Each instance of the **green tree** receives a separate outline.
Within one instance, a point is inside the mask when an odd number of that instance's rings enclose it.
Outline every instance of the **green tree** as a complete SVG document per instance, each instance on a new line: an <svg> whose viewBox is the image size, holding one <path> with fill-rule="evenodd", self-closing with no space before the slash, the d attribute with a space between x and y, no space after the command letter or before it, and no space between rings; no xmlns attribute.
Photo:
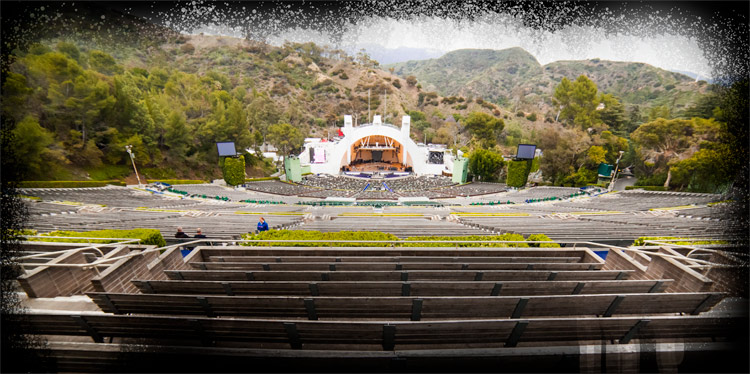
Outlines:
<svg viewBox="0 0 750 374"><path fill-rule="evenodd" d="M465 120L465 128L471 132L482 148L492 148L498 143L498 139L504 128L504 121L486 113L480 112L472 112Z"/></svg>
<svg viewBox="0 0 750 374"><path fill-rule="evenodd" d="M266 94L254 93L252 96L252 100L246 109L249 125L253 128L261 132L262 136L267 136L269 127L273 124L279 123L281 117L281 113L277 106Z"/></svg>
<svg viewBox="0 0 750 374"><path fill-rule="evenodd" d="M304 141L304 137L301 131L297 128L289 124L283 123L285 124L276 124L269 127L269 131L267 140L279 150L281 155L286 156L291 154L291 152L301 147Z"/></svg>
<svg viewBox="0 0 750 374"><path fill-rule="evenodd" d="M18 120L27 113L26 103L28 98L34 91L31 87L28 86L26 76L12 72L8 72L2 87L3 88L2 99L2 110L4 114Z"/></svg>
<svg viewBox="0 0 750 374"><path fill-rule="evenodd" d="M555 88L554 99L555 104L561 107L560 118L576 125L583 129L591 127L600 122L599 114L596 109L600 102L597 92L597 86L589 79L585 75L581 75L572 84L567 78L563 78L560 84Z"/></svg>
<svg viewBox="0 0 750 374"><path fill-rule="evenodd" d="M56 46L57 50L80 64L81 62L81 55L80 50L72 43L60 41Z"/></svg>
<svg viewBox="0 0 750 374"><path fill-rule="evenodd" d="M701 141L715 139L718 135L720 125L713 120L707 120L696 118L689 120L674 119L670 120L660 118L644 124L631 134L631 139L638 145L646 161L666 169L668 175L663 187L669 187L671 180L671 163L691 156L696 152Z"/></svg>
<svg viewBox="0 0 750 374"><path fill-rule="evenodd" d="M76 127L81 134L82 143L86 143L90 131L99 126L106 127L106 123L102 123L102 114L114 106L116 99L110 93L110 86L105 82L98 79L95 75L88 73L77 76L73 82L67 81L63 82L60 86L50 85L50 97L59 104L63 99L61 109Z"/></svg>
<svg viewBox="0 0 750 374"><path fill-rule="evenodd" d="M107 75L111 75L122 72L122 67L118 66L114 58L110 55L104 52L96 50L92 50L89 55L89 65L95 70L103 74Z"/></svg>
<svg viewBox="0 0 750 374"><path fill-rule="evenodd" d="M485 149L480 148L473 151L469 157L469 170L473 175L478 176L481 181L488 181L486 182L498 181L499 173L503 166L504 162L501 154Z"/></svg>
<svg viewBox="0 0 750 374"><path fill-rule="evenodd" d="M54 143L54 135L40 125L36 119L30 116L26 116L21 122L17 123L13 133L15 139L13 145L18 159L24 163L24 168L28 173L26 177L32 179L45 179L49 178L48 172L60 165L63 158L60 152L57 152L50 148Z"/></svg>
<svg viewBox="0 0 750 374"><path fill-rule="evenodd" d="M191 143L191 139L186 121L183 115L177 112L172 112L169 116L166 123L165 144L169 149L169 155L179 160L183 160Z"/></svg>
<svg viewBox="0 0 750 374"><path fill-rule="evenodd" d="M602 94L600 97L600 102L604 104L604 108L598 112L602 122L611 128L617 130L623 129L628 120L626 113L625 108L619 100L619 99L609 94Z"/></svg>
<svg viewBox="0 0 750 374"><path fill-rule="evenodd" d="M540 161L540 169L546 179L551 181L556 185L560 185L565 183L566 178L575 173L582 167L585 162L586 152L591 145L592 141L590 137L582 130L574 129L559 131L552 129L545 129L539 137L539 148L543 151L543 155Z"/></svg>
<svg viewBox="0 0 750 374"><path fill-rule="evenodd" d="M663 105L661 106L657 106L650 109L648 115L648 121L654 121L660 118L664 119L668 119L672 118L671 111L668 106Z"/></svg>
<svg viewBox="0 0 750 374"><path fill-rule="evenodd" d="M591 166L597 166L601 163L605 163L606 153L607 153L603 147L599 146L591 146L587 152L587 160L591 162Z"/></svg>

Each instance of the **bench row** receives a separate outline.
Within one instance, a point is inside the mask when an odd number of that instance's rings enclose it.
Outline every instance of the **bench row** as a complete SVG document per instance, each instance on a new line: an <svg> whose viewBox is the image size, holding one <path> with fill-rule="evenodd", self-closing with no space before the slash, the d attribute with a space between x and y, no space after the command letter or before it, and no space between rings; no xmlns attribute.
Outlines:
<svg viewBox="0 0 750 374"><path fill-rule="evenodd" d="M443 271L429 270L373 271L256 271L232 270L165 270L164 272L169 279L176 280L246 281L357 281L361 282L370 281L438 281L543 281L552 279L569 281L600 280L620 280L628 277L632 270L591 270L569 271L536 270L532 268L528 270L486 270L482 271L470 270L447 270Z"/></svg>
<svg viewBox="0 0 750 374"><path fill-rule="evenodd" d="M439 263L431 262L419 263L415 262L401 263L355 262L301 262L297 263L293 262L282 263L272 262L268 263L234 262L190 262L193 268L204 270L238 270L261 271L397 271L402 270L406 271L413 270L599 270L603 265L599 263L501 263Z"/></svg>
<svg viewBox="0 0 750 374"><path fill-rule="evenodd" d="M718 293L660 293L581 295L453 297L310 297L288 296L215 296L103 293L87 293L89 297L105 312L120 314L136 313L142 314L199 315L211 317L222 316L239 316L261 318L356 319L408 320L417 321L424 319L435 320L471 319L573 316L604 316L636 314L643 315L670 313L696 314L709 309L721 300L722 295Z"/></svg>
<svg viewBox="0 0 750 374"><path fill-rule="evenodd" d="M551 295L643 293L652 293L661 292L671 284L673 280L608 280L586 281L551 281L463 282L452 281L448 282L431 281L423 282L297 282L203 281L133 280L139 291L145 294L218 295L236 296L259 295L310 296L502 296ZM554 273L549 277L555 279Z"/></svg>
<svg viewBox="0 0 750 374"><path fill-rule="evenodd" d="M405 349L428 346L444 348L469 345L498 346L512 347L523 343L617 340L621 345L636 339L669 339L722 338L735 336L747 330L747 319L739 317L673 316L658 317L575 318L516 320L448 321L444 322L393 322L385 323L372 321L354 322L296 321L276 321L245 319L186 318L177 317L55 314L30 314L23 319L24 328L37 334L75 336L90 336L94 341L102 342L104 337L149 339L158 341L179 340L198 345L219 345L223 342L244 342L246 346L261 345L265 347L329 349L353 345L378 350Z"/></svg>

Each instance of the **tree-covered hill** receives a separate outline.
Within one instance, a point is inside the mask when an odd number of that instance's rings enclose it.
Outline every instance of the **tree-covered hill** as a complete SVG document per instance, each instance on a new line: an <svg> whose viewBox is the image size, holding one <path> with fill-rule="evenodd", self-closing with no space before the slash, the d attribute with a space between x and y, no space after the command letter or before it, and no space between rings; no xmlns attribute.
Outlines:
<svg viewBox="0 0 750 374"><path fill-rule="evenodd" d="M155 45L131 40L121 45L114 40L97 41L83 33L64 34L43 38L23 48L15 48L3 86L3 114L16 123L20 152L27 156L28 179L108 179L121 177L130 173L125 145L133 145L138 163L148 177L216 178L220 175L215 147L217 141L234 140L240 150L259 148L264 141L274 144L292 139L292 149L299 148L304 137L326 137L343 124L343 115L352 114L357 122L367 122L369 100L372 114L386 113L388 121L400 124L400 115L415 112L414 139L430 141L434 139L446 118L464 116L473 111L502 114L497 106L479 100L468 102L457 96L446 100L384 70L364 52L350 57L343 52L309 43L302 44L288 43L281 47L234 38L197 35L181 35L162 39L162 43ZM270 172L269 165L249 159L248 174L261 176ZM280 134L273 126L291 124L295 134ZM448 142L449 134L443 130L441 141ZM453 137L458 136L458 130L453 128Z"/></svg>
<svg viewBox="0 0 750 374"><path fill-rule="evenodd" d="M596 59L577 61L557 61L541 66L533 56L519 47L502 50L481 50L469 49L450 52L440 58L420 61L411 61L389 65L400 76L414 75L427 90L434 90L443 95L477 96L513 109L557 114L551 99L555 87L563 77L574 79L581 75L586 75L598 86L601 91L619 98L626 107L637 107L644 111L657 106L668 106L672 112L678 113L694 105L711 86L702 81L696 82L688 76L663 70L647 64L610 61Z"/></svg>

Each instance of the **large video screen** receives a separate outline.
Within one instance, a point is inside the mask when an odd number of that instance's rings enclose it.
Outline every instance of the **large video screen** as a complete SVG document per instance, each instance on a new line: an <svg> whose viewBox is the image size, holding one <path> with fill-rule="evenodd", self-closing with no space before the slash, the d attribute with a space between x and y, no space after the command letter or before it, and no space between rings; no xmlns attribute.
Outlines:
<svg viewBox="0 0 750 374"><path fill-rule="evenodd" d="M313 163L325 163L326 161L325 153L325 149L323 148L314 148Z"/></svg>
<svg viewBox="0 0 750 374"><path fill-rule="evenodd" d="M217 146L219 155L219 157L233 157L237 155L234 142L216 142Z"/></svg>
<svg viewBox="0 0 750 374"><path fill-rule="evenodd" d="M518 146L516 158L519 159L533 159L535 154L536 146L536 145L523 144L519 144Z"/></svg>

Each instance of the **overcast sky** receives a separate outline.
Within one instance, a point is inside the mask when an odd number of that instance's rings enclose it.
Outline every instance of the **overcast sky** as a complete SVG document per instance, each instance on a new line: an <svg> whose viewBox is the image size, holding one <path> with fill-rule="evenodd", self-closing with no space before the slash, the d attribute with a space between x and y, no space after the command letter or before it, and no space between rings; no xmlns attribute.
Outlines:
<svg viewBox="0 0 750 374"><path fill-rule="evenodd" d="M668 70L690 71L707 78L711 72L708 60L695 39L683 35L666 33L644 36L624 33L610 34L597 27L573 25L554 31L542 31L521 25L513 17L496 15L471 22L460 22L450 19L434 17L424 17L418 20L406 22L392 18L374 17L358 25L352 25L342 37L341 46L352 51L368 45L378 45L392 50L402 47L432 49L444 52L465 48L496 49L520 47L531 53L542 65L559 60L577 60L599 58L607 60L643 62ZM305 29L294 29L281 33L269 40L274 44L282 44L285 40L303 42L311 40L321 44L332 44L331 34Z"/></svg>
<svg viewBox="0 0 750 374"><path fill-rule="evenodd" d="M727 63L727 56L746 56L749 1L640 1L634 2L612 1L571 1L561 2L505 1L501 2L425 0L416 1L388 0L370 0L341 2L295 1L280 2L230 1L215 2L198 0L185 2L143 2L128 6L134 12L182 32L244 37L250 33L262 33L267 42L279 46L286 41L313 42L353 51L373 45L388 49L411 48L432 50L432 55L467 48L498 49L521 47L534 55L541 64L562 60L599 59L647 63L668 70L689 71L711 79L719 68L723 73L744 69L741 57ZM746 44L739 48L735 40Z"/></svg>

